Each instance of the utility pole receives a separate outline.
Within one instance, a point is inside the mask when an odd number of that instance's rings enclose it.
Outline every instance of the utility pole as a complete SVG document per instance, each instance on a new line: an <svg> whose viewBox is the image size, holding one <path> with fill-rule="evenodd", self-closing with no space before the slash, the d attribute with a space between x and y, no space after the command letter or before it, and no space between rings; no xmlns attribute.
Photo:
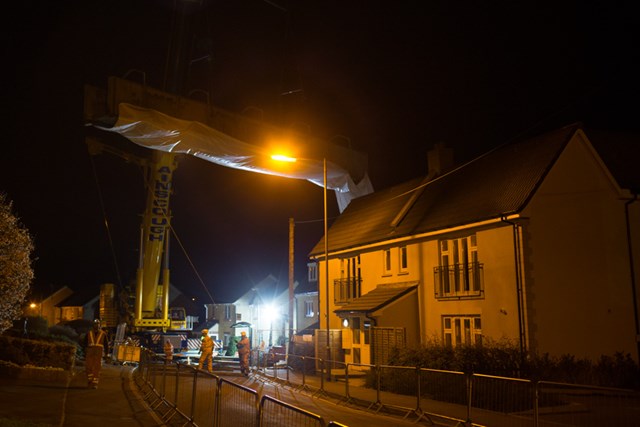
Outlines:
<svg viewBox="0 0 640 427"><path fill-rule="evenodd" d="M290 345L293 340L294 322L294 219L289 217L289 263L288 288L289 292L288 294L289 298L288 311L288 322L289 328L287 343L287 354L289 354Z"/></svg>

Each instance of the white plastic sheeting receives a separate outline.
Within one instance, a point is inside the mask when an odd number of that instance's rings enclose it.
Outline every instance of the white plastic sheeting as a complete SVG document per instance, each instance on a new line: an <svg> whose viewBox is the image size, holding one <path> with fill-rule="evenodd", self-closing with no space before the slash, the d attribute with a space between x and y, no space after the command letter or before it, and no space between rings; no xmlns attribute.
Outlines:
<svg viewBox="0 0 640 427"><path fill-rule="evenodd" d="M270 159L271 153L260 147L246 143L196 121L189 121L175 118L154 110L121 102L119 106L119 115L116 124L111 128L99 127L104 130L118 133L137 144L148 148L167 152L189 154L223 166L255 172L298 179L305 179L321 187L324 187L323 160L299 159L285 168ZM347 171L333 163L327 161L327 188L335 191L340 211L344 210L351 200L373 192L373 188L367 173L358 184L354 183Z"/></svg>

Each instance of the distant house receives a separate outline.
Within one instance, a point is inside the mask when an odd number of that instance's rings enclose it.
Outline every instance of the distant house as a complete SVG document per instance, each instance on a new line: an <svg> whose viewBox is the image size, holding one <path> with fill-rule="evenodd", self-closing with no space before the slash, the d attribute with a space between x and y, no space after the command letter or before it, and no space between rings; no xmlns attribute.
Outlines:
<svg viewBox="0 0 640 427"><path fill-rule="evenodd" d="M58 304L66 299L73 294L73 290L66 286L61 286L54 291L49 295L43 298L36 300L32 300L25 310L24 314L31 316L39 316L45 318L49 326L57 325L61 320L62 313L58 306Z"/></svg>
<svg viewBox="0 0 640 427"><path fill-rule="evenodd" d="M234 334L234 330L231 326L242 319L237 319L235 305L232 303L217 303L215 304L205 304L205 317L206 321L205 325L215 325L215 332L218 340L221 340L223 347L227 347L230 339Z"/></svg>
<svg viewBox="0 0 640 427"><path fill-rule="evenodd" d="M318 262L320 300L330 297L329 324L320 316L319 340L328 326L331 331L332 358L359 363L385 363L391 347L414 347L435 340L450 346L482 344L490 340L508 339L525 352L556 355L567 354L594 359L604 354L629 353L638 361L638 288L640 269L640 209L637 181L638 157L623 151L606 156L604 149L612 150L615 141L605 139L596 149L580 126L569 126L531 139L504 145L453 170L452 153L440 144L429 153L429 175L353 200L328 231L329 278L321 277L324 270L324 240L319 241L309 256ZM631 157L637 175L616 168Z"/></svg>
<svg viewBox="0 0 640 427"><path fill-rule="evenodd" d="M295 333L299 333L310 332L314 325L317 325L319 317L319 307L317 274L312 273L306 282L296 287L294 294L295 303L294 312L295 321L294 328ZM318 271L315 265L309 265L309 271L312 272Z"/></svg>
<svg viewBox="0 0 640 427"><path fill-rule="evenodd" d="M56 306L60 313L58 323L63 323L82 319L92 321L97 318L100 318L100 295L74 292L67 298L57 304Z"/></svg>
<svg viewBox="0 0 640 427"><path fill-rule="evenodd" d="M265 346L276 345L283 345L286 341L287 332L288 298L288 283L281 283L272 275L267 276L234 302L237 322L243 322L250 325L251 329L252 348L258 346L264 341Z"/></svg>

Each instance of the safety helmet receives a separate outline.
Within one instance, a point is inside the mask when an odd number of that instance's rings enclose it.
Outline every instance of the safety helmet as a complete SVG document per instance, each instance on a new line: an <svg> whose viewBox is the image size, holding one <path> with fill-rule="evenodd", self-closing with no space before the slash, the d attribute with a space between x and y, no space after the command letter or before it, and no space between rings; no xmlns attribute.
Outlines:
<svg viewBox="0 0 640 427"><path fill-rule="evenodd" d="M203 329L202 332L202 334L208 334L208 329Z"/></svg>
<svg viewBox="0 0 640 427"><path fill-rule="evenodd" d="M241 334L241 336L246 336L246 332L244 331L242 331Z"/></svg>

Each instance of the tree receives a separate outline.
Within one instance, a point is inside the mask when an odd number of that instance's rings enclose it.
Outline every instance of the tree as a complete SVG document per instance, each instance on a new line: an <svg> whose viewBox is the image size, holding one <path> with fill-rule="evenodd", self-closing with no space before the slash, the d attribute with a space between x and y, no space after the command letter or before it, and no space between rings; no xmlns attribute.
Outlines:
<svg viewBox="0 0 640 427"><path fill-rule="evenodd" d="M4 193L0 193L0 334L11 327L13 320L18 319L22 314L22 309L34 275L31 263L31 254L34 248L31 236L12 213L12 204Z"/></svg>

